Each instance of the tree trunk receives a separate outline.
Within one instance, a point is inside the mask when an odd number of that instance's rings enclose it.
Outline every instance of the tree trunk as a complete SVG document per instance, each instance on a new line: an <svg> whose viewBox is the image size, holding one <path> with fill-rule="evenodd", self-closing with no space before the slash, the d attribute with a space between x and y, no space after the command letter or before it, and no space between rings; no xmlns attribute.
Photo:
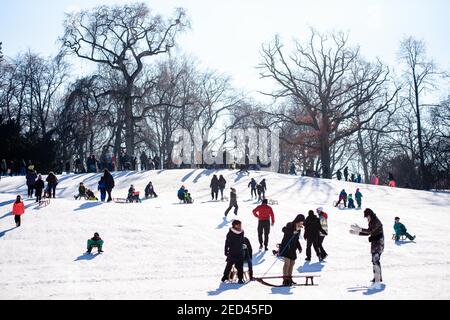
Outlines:
<svg viewBox="0 0 450 320"><path fill-rule="evenodd" d="M359 129L358 134L358 144L357 142L358 147L358 151L360 155L361 159L362 166L364 173L364 179L365 183L368 183L370 180L368 166L367 158L364 150L364 146L363 141L364 143L361 132Z"/></svg>
<svg viewBox="0 0 450 320"><path fill-rule="evenodd" d="M134 155L135 148L134 141L134 126L133 111L133 107L131 95L131 90L127 90L124 106L125 120L125 137L126 151L129 156L133 157Z"/></svg>
<svg viewBox="0 0 450 320"><path fill-rule="evenodd" d="M420 113L419 94L419 90L417 80L414 72L413 71L414 85L415 100L416 108L416 115L417 121L418 139L419 150L420 166L420 178L421 188L424 189L428 189L428 185L426 176L425 172L426 170L425 166L424 151L422 137L421 117Z"/></svg>
<svg viewBox="0 0 450 320"><path fill-rule="evenodd" d="M324 179L332 179L331 164L331 159L330 150L329 139L328 134L326 130L323 130L324 133L321 133L320 140L321 153L322 171L322 175Z"/></svg>

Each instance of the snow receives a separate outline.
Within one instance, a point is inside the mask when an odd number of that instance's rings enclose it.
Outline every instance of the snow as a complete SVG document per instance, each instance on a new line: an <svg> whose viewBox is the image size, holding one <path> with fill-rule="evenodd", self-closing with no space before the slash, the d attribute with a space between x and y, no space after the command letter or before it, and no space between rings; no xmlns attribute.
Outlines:
<svg viewBox="0 0 450 320"><path fill-rule="evenodd" d="M250 200L249 178L232 171L175 170L165 171L113 173L117 183L112 195L124 198L131 183L143 194L147 181L152 181L160 198L146 200L141 204L108 204L73 200L80 182L95 190L101 174L61 175L56 198L48 207L38 208L30 200L26 201L27 209L20 228L14 230L14 221L11 215L12 203L17 194L26 195L25 177L3 177L0 182L0 299L243 299L446 299L450 299L449 254L450 194L409 190L284 175L267 172L251 172L251 176L259 180L266 178L268 185L268 198L280 201L274 208L276 223L270 234L270 250L282 239L282 227L300 213L306 215L309 210L322 206L329 215L329 235L323 244L329 255L325 263L318 263L313 250L313 260L308 264L304 262L306 245L302 238L303 253L297 259L294 274L319 274L316 287L272 288L253 282L243 285L219 283L226 263L223 251L224 241L234 216L231 212L226 222L222 216L229 203L210 201L209 183L213 174L223 174L227 180L227 196L232 185L237 189L240 208L238 217L243 223L244 229L254 248L254 272L256 276L262 276L277 259L270 253L258 253L257 221L250 212L257 204ZM384 224L386 247L381 259L384 283L378 290L367 289L373 276L368 238L349 235L350 225L354 223L367 227L362 210L340 210L331 206L343 187L353 195L358 186L363 194L363 206L372 208ZM410 233L418 236L415 242L406 241L397 245L392 239L394 216L400 216ZM105 241L103 255L84 256L86 241L97 231ZM182 184L189 189L196 202L191 205L179 204L175 193ZM277 261L268 275L282 275L282 261Z"/></svg>

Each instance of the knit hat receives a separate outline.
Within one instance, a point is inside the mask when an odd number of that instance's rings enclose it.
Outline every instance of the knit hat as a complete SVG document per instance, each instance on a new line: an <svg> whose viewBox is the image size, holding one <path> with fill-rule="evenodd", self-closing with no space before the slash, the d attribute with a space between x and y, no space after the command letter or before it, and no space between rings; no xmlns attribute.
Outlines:
<svg viewBox="0 0 450 320"><path fill-rule="evenodd" d="M294 220L293 222L294 224L300 222L304 222L305 220L305 216L301 214L299 214Z"/></svg>

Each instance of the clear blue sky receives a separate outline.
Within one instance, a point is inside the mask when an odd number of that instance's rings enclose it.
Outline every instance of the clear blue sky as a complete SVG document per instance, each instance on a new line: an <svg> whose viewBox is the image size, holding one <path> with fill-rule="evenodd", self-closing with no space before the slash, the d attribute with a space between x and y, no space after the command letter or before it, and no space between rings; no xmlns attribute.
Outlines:
<svg viewBox="0 0 450 320"><path fill-rule="evenodd" d="M341 30L350 32L350 41L361 46L363 55L370 59L378 57L393 67L396 63L396 53L401 39L407 34L427 41L428 52L442 69L450 71L450 43L449 39L450 25L450 0L344 0L336 1L314 0L149 0L144 0L157 13L168 14L176 7L185 7L192 22L192 29L179 39L182 50L198 58L204 66L226 73L232 77L236 86L249 90L257 90L260 85L258 73L254 68L259 62L261 43L271 40L277 32L286 40L293 38L303 39L308 33L308 27L312 26L321 31ZM126 3L131 1L113 0L0 0L0 39L3 43L4 55L13 56L29 48L44 55L56 54L58 47L57 38L63 34L62 23L66 11L92 7L101 4Z"/></svg>

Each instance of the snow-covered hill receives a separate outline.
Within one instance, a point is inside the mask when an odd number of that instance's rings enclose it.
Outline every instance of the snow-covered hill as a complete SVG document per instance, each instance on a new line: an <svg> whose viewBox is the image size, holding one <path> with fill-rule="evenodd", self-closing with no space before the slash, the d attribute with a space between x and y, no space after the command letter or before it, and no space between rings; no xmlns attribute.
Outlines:
<svg viewBox="0 0 450 320"><path fill-rule="evenodd" d="M209 184L213 174L223 174L228 181L227 190L233 185L238 191L240 209L238 218L243 221L243 227L254 248L254 275L263 275L276 260L272 253L258 253L257 222L250 211L257 205L250 198L247 176L237 175L235 171L175 170L174 171L126 172L114 174L116 180L115 197L125 197L131 183L142 193L148 181L152 181L160 198L147 200L140 204L106 204L73 200L80 181L95 190L101 174L71 175L60 176L56 199L47 207L39 209L30 201L26 201L27 210L22 219L22 227L15 229L11 210L16 194L27 195L24 177L2 178L0 182L0 299L450 299L450 234L450 194L425 192L281 175L265 172L252 172L250 176L259 180L266 177L268 185L268 197L280 201L274 208L277 222L270 236L271 250L282 240L282 227L300 213L307 215L307 211L322 206L329 215L329 235L323 243L329 255L325 263L319 263L314 254L312 262L306 265L304 252L297 260L294 273L315 273L321 276L316 287L272 288L253 282L243 286L219 283L226 262L223 251L225 237L234 215L225 220L223 215L228 203L210 201ZM367 226L362 211L333 209L332 204L343 187L353 195L357 187L362 188L364 208L369 207L375 211L383 223L386 237L386 248L381 260L383 269L384 287L376 292L366 288L373 276L368 238L351 236L348 231L351 223ZM399 216L412 234L418 235L415 242L396 243L390 240L395 216ZM88 257L84 256L86 240L98 231L105 241L104 255ZM175 194L181 185L186 185L196 202L192 205L180 205ZM283 262L278 260L268 275L281 275ZM307 244L302 240L304 250Z"/></svg>

